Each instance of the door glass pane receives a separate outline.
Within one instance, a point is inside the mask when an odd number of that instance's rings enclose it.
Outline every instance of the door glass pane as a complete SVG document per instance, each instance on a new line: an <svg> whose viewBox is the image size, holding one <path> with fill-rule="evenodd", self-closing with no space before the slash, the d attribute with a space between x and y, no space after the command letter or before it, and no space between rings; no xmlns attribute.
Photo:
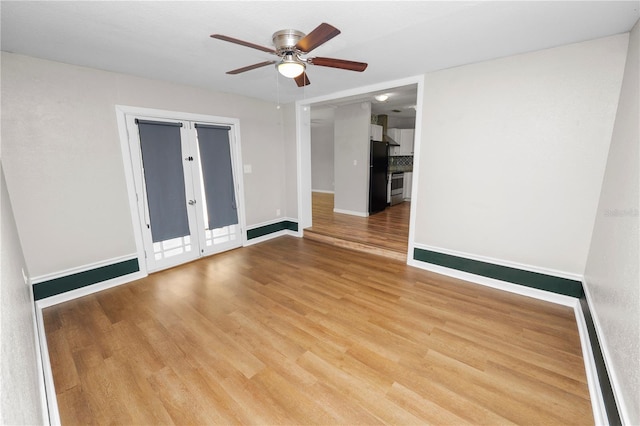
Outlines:
<svg viewBox="0 0 640 426"><path fill-rule="evenodd" d="M238 225L230 225L212 230L206 230L205 235L205 242L207 246L211 246L237 240Z"/></svg>
<svg viewBox="0 0 640 426"><path fill-rule="evenodd" d="M191 251L191 245L190 236L185 236L172 239L154 243L153 245L154 255L154 260L160 260L168 258L185 253Z"/></svg>

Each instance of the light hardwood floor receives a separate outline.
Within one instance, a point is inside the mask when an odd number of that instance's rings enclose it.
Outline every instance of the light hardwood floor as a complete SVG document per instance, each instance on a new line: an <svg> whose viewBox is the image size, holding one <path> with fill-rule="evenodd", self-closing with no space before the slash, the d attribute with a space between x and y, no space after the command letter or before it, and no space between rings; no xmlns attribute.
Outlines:
<svg viewBox="0 0 640 426"><path fill-rule="evenodd" d="M399 260L405 261L407 257L410 210L410 202L404 202L393 206L387 207L384 211L376 213L368 217L360 217L346 214L334 213L334 194L312 192L312 227L304 229L304 237L337 246L379 255Z"/></svg>
<svg viewBox="0 0 640 426"><path fill-rule="evenodd" d="M131 283L45 309L43 314L62 424L426 424L593 424L576 322L572 309L436 275L407 266L402 262L292 237L280 238L221 254L155 274Z"/></svg>

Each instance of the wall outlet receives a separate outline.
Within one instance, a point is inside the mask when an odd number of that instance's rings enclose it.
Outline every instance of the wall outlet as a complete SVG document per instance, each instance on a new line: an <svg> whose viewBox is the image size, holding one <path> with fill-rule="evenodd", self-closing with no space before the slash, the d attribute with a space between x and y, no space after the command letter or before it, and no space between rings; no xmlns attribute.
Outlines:
<svg viewBox="0 0 640 426"><path fill-rule="evenodd" d="M353 165L356 166L357 166L357 161L355 158L353 161Z"/></svg>
<svg viewBox="0 0 640 426"><path fill-rule="evenodd" d="M244 167L244 173L247 174L251 174L252 172L252 165L250 164L245 164Z"/></svg>
<svg viewBox="0 0 640 426"><path fill-rule="evenodd" d="M279 216L280 216L281 212L281 211L280 209L276 209L276 215Z"/></svg>

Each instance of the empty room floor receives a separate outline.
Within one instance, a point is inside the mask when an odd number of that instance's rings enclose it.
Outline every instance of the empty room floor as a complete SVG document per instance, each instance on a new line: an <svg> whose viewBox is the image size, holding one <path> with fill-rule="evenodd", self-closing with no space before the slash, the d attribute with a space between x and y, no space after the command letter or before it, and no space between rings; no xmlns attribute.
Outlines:
<svg viewBox="0 0 640 426"><path fill-rule="evenodd" d="M593 420L579 338L573 309L453 279L406 266L403 262L292 237L283 237L228 252L154 274L143 279L45 309L43 313L51 363L62 424L94 423L143 424L543 424L593 424Z"/></svg>

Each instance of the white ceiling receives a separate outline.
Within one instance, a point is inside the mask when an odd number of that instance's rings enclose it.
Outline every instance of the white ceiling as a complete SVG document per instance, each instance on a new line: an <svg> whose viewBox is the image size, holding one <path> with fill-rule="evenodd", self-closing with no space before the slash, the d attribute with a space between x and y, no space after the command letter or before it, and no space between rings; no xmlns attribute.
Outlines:
<svg viewBox="0 0 640 426"><path fill-rule="evenodd" d="M472 2L450 1L182 1L41 1L4 1L0 2L2 50L73 64L126 73L263 99L284 102L327 95L340 91L399 79L431 71L605 36L629 31L640 16L639 1L567 1L532 2L486 1ZM275 58L264 52L210 38L210 34L219 33L265 46L271 46L271 34L279 29L292 28L308 33L323 21L329 23L343 31L340 35L313 51L312 56L324 56L366 62L370 65L363 73L309 66L308 74L312 84L303 89L296 87L293 81L278 77L274 67L265 67L237 75L226 75L225 71Z"/></svg>
<svg viewBox="0 0 640 426"><path fill-rule="evenodd" d="M321 102L317 102L312 105L311 116L311 125L332 125L334 120L334 109L339 106L360 102L367 102L371 103L371 111L373 115L378 115L383 114L393 118L404 119L415 119L416 113L415 109L417 102L417 84L413 84L405 86L390 88L383 90L329 100ZM379 101L374 98L379 94L385 94L389 96L387 100L383 101Z"/></svg>

